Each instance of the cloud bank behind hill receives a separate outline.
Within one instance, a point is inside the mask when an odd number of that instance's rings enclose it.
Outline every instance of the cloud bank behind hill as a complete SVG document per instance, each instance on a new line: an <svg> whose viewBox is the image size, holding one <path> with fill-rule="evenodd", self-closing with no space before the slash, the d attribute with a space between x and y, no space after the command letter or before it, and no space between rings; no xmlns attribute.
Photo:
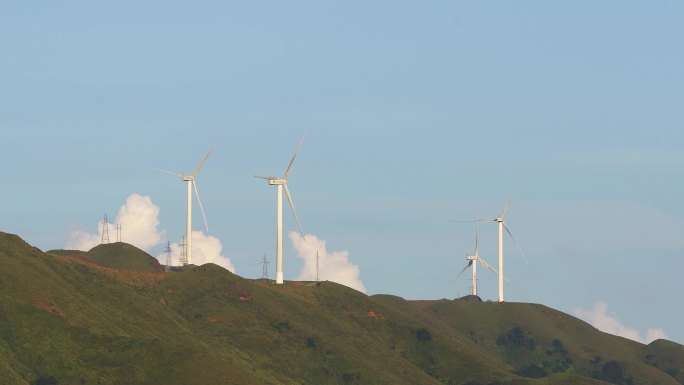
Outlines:
<svg viewBox="0 0 684 385"><path fill-rule="evenodd" d="M148 251L153 247L159 244L165 235L165 232L158 229L160 208L152 202L150 197L134 193L129 196L126 201L119 210L118 214L113 222L108 224L108 231L110 243L117 240L116 229L116 224L122 225L122 240L143 250ZM80 230L75 231L71 234L68 242L65 248L86 251L101 243L103 230L102 221L97 224L97 235Z"/></svg>
<svg viewBox="0 0 684 385"><path fill-rule="evenodd" d="M159 220L160 208L152 202L150 197L134 193L129 196L126 201L120 208L114 221L107 226L110 242L117 241L116 224L122 225L121 241L131 244L149 253L150 249L161 244L165 237L166 232L159 229ZM206 235L200 231L192 231L193 240L192 245L193 257L192 264L201 265L207 263L215 263L235 273L235 269L229 258L222 255L222 243L217 237ZM91 233L81 230L72 232L64 249L87 251L101 243L103 230L102 221L97 226L97 233ZM180 253L179 245L175 243L171 245L173 265L178 265L178 257ZM166 255L163 253L155 257L163 264L166 264Z"/></svg>
<svg viewBox="0 0 684 385"><path fill-rule="evenodd" d="M666 339L668 338L663 330L659 328L649 328L643 337L637 329L624 325L616 318L607 313L608 304L603 301L598 301L591 310L587 310L579 308L575 308L573 312L576 316L584 320L601 331L630 339L641 343L648 344L657 339Z"/></svg>
<svg viewBox="0 0 684 385"><path fill-rule="evenodd" d="M200 266L207 263L213 263L223 267L235 274L235 268L230 259L222 255L222 243L218 238L205 234L200 231L192 231L192 259L191 264ZM179 265L180 243L170 243L170 247L172 255L172 265L176 266ZM163 264L166 264L166 254L162 253L155 257Z"/></svg>
<svg viewBox="0 0 684 385"><path fill-rule="evenodd" d="M348 258L350 252L344 251L340 251L328 252L326 245L326 241L320 239L314 235L308 234L302 237L299 233L292 231L288 235L298 253L298 258L302 259L304 263L299 274L295 279L298 280L308 280L315 279L316 275L317 252L318 254L318 271L320 280L328 280L345 285L362 292L366 293L367 290L360 278L360 271L357 265L350 262Z"/></svg>

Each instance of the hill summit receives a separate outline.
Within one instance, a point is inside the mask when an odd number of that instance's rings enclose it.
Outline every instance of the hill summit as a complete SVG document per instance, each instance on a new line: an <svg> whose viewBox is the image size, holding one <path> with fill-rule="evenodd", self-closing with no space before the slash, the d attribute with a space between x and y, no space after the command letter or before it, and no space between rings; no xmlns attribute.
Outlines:
<svg viewBox="0 0 684 385"><path fill-rule="evenodd" d="M130 244L122 242L116 242L97 245L86 252L75 250L51 250L47 252L65 256L72 256L84 258L91 261L104 266L125 270L143 272L159 272L164 270L158 260L142 250Z"/></svg>
<svg viewBox="0 0 684 385"><path fill-rule="evenodd" d="M0 233L0 348L0 384L105 384L288 384L527 385L564 384L669 385L684 384L684 346L662 339L647 345L603 333L581 320L542 305L523 303L496 303L464 300L408 301L392 295L367 295L335 283L304 284L291 282L281 285L239 277L216 265L190 266L177 272L144 272L102 267L71 253L43 253L15 235ZM113 259L128 248L112 243L102 254Z"/></svg>

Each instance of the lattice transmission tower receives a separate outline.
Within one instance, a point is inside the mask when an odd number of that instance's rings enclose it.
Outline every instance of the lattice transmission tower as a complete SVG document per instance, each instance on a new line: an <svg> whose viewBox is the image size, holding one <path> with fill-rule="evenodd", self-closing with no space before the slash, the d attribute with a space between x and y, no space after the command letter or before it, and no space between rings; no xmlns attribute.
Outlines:
<svg viewBox="0 0 684 385"><path fill-rule="evenodd" d="M319 275L319 253L317 250L316 259L316 282L320 282Z"/></svg>
<svg viewBox="0 0 684 385"><path fill-rule="evenodd" d="M261 259L262 269L262 279L267 280L269 279L268 274L268 265L269 263L267 259L266 254L264 254L262 260Z"/></svg>
<svg viewBox="0 0 684 385"><path fill-rule="evenodd" d="M170 247L170 243L171 242L167 241L167 245L165 249L164 250L166 262L165 269L166 272L169 272L171 270L172 260L172 251Z"/></svg>
<svg viewBox="0 0 684 385"><path fill-rule="evenodd" d="M101 244L109 243L109 235L108 231L109 223L108 218L106 213L105 212L104 217L104 218L102 222L102 231Z"/></svg>
<svg viewBox="0 0 684 385"><path fill-rule="evenodd" d="M185 251L185 247L186 243L185 238L184 236L180 244L180 255L179 262L181 266L185 266L188 264L187 259L187 257Z"/></svg>

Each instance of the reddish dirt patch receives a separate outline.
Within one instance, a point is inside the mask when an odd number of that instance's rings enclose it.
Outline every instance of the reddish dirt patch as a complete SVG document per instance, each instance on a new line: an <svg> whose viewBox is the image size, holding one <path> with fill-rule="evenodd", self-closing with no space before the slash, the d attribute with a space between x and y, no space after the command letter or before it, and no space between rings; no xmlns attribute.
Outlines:
<svg viewBox="0 0 684 385"><path fill-rule="evenodd" d="M66 318L64 312L58 307L53 298L49 297L40 300L35 303L35 306L40 309L57 315L62 318Z"/></svg>
<svg viewBox="0 0 684 385"><path fill-rule="evenodd" d="M108 275L126 282L135 286L143 287L150 286L159 282L168 277L168 275L164 272L139 272L119 269L103 265L86 257L78 255L69 256L61 257L73 262L87 265Z"/></svg>
<svg viewBox="0 0 684 385"><path fill-rule="evenodd" d="M67 257L81 262L87 264L89 264L97 266L104 267L105 265L81 255L73 255Z"/></svg>
<svg viewBox="0 0 684 385"><path fill-rule="evenodd" d="M386 316L385 315L371 310L367 312L367 316L370 318L373 318L379 320L385 320L386 318Z"/></svg>

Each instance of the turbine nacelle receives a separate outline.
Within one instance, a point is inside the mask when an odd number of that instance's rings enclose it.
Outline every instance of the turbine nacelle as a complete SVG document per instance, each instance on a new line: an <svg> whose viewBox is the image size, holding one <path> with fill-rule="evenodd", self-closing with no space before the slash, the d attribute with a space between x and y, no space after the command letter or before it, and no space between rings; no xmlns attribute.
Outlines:
<svg viewBox="0 0 684 385"><path fill-rule="evenodd" d="M279 178L271 176L266 176L252 175L256 178L266 180L269 185L285 185L287 182L286 178Z"/></svg>
<svg viewBox="0 0 684 385"><path fill-rule="evenodd" d="M183 181L193 182L195 178L191 175L187 176L182 174L181 179Z"/></svg>

